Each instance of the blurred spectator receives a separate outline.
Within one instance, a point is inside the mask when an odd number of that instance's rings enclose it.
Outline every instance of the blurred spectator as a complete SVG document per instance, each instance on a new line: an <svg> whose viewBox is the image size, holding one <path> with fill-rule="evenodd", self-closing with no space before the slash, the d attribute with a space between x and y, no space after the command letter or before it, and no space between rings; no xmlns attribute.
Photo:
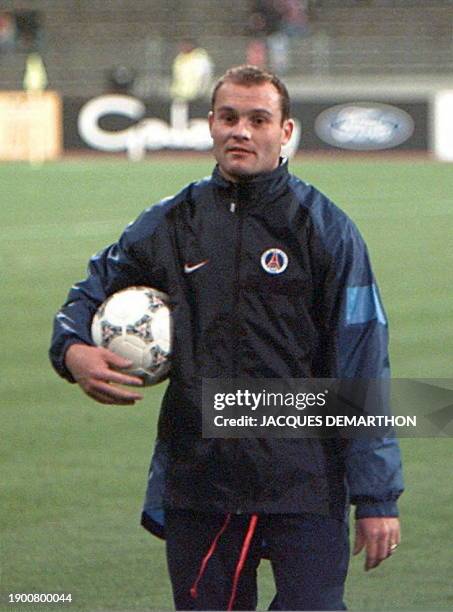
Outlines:
<svg viewBox="0 0 453 612"><path fill-rule="evenodd" d="M123 65L117 65L108 72L107 77L107 88L109 93L113 93L126 95L129 94L133 86L136 75L135 70Z"/></svg>
<svg viewBox="0 0 453 612"><path fill-rule="evenodd" d="M253 65L263 69L267 67L267 45L265 39L251 39L247 45L246 54L246 63L249 65Z"/></svg>
<svg viewBox="0 0 453 612"><path fill-rule="evenodd" d="M279 5L279 0L255 0L251 7L251 10L248 22L249 32L252 36L262 36L266 37L280 29L280 23L282 14Z"/></svg>
<svg viewBox="0 0 453 612"><path fill-rule="evenodd" d="M43 45L44 40L42 22L42 13L36 10L20 10L15 12L15 16L17 28L17 39L21 46L25 51L32 52L39 50Z"/></svg>
<svg viewBox="0 0 453 612"><path fill-rule="evenodd" d="M187 102L203 96L208 92L210 88L213 70L213 63L207 51L199 46L191 39L183 40L179 45L179 51L173 62L172 71L172 79L170 93L173 100Z"/></svg>
<svg viewBox="0 0 453 612"><path fill-rule="evenodd" d="M255 0L251 7L251 11L248 19L247 34L251 37L246 50L246 63L257 66L261 68L266 68L268 63L268 37L279 30L280 15L275 8L273 0Z"/></svg>
<svg viewBox="0 0 453 612"><path fill-rule="evenodd" d="M287 73L289 66L289 59L290 47L288 35L282 31L278 31L269 36L267 40L267 44L269 60L269 65L271 70L279 75L283 75Z"/></svg>
<svg viewBox="0 0 453 612"><path fill-rule="evenodd" d="M16 42L16 24L15 19L13 15L7 12L0 12L0 53L8 52L14 50Z"/></svg>
<svg viewBox="0 0 453 612"><path fill-rule="evenodd" d="M268 40L271 70L280 74L286 74L289 67L290 45L290 41L291 37L300 37L309 34L308 5L307 0L274 0L274 5L280 14L278 31L270 36Z"/></svg>
<svg viewBox="0 0 453 612"><path fill-rule="evenodd" d="M27 56L23 83L24 89L27 93L40 93L46 89L48 81L47 75L43 61L41 57L38 53L31 53Z"/></svg>
<svg viewBox="0 0 453 612"><path fill-rule="evenodd" d="M290 36L301 36L306 35L309 31L308 4L307 0L278 0L281 18L280 21L280 30Z"/></svg>
<svg viewBox="0 0 453 612"><path fill-rule="evenodd" d="M207 51L199 46L191 39L184 39L179 45L179 52L174 60L172 68L172 80L170 90L172 101L170 114L172 128L177 132L182 132L189 127L189 102L201 97L209 92L213 73L213 63Z"/></svg>
<svg viewBox="0 0 453 612"><path fill-rule="evenodd" d="M263 67L269 64L271 70L281 75L287 72L289 65L290 37L306 35L309 31L308 20L308 0L255 0L252 6L249 21L249 33L252 38L247 49L247 62Z"/></svg>

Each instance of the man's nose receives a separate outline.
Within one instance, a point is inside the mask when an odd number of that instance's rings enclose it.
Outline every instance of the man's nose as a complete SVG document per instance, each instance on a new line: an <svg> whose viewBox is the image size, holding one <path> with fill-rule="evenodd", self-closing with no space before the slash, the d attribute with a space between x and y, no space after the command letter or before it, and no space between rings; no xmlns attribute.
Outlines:
<svg viewBox="0 0 453 612"><path fill-rule="evenodd" d="M248 122L245 118L243 119L239 119L234 126L232 132L233 137L241 139L247 140L251 138L251 134L250 127Z"/></svg>

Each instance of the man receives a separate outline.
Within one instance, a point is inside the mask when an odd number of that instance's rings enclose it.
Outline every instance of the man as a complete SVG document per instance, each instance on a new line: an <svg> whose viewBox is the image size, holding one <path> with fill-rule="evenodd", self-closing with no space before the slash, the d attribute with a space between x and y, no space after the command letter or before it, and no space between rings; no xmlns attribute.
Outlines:
<svg viewBox="0 0 453 612"><path fill-rule="evenodd" d="M399 450L395 439L351 440L347 445L337 440L285 439L272 440L204 439L201 434L201 378L379 378L388 372L387 325L364 244L353 223L320 192L288 173L287 161L280 159L280 148L289 141L293 130L287 91L279 79L252 66L231 68L214 87L209 122L217 165L211 177L189 185L177 195L145 211L123 234L118 242L92 258L88 279L74 286L56 320L51 356L58 373L79 384L88 395L101 403L134 404L142 395L111 383L139 385L139 380L117 370L128 363L108 351L91 346L90 320L98 305L110 294L129 285L150 285L169 293L172 302L175 338L172 375L163 402L142 524L166 536L168 564L176 609L254 609L256 605L256 571L265 541L275 578L276 594L270 609L301 610L344 609L343 593L349 557L347 511L350 500L356 507L356 553L366 549L365 569L375 568L395 550L400 540L396 501L402 490ZM158 524L165 519L164 533Z"/></svg>

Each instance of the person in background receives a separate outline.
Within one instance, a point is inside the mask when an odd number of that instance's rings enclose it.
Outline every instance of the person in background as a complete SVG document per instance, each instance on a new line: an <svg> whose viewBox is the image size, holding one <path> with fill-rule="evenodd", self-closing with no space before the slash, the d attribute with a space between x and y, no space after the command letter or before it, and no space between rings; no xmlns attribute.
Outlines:
<svg viewBox="0 0 453 612"><path fill-rule="evenodd" d="M43 60L39 53L33 52L27 56L26 61L23 84L25 92L35 94L43 92L46 88L48 83L47 75Z"/></svg>
<svg viewBox="0 0 453 612"><path fill-rule="evenodd" d="M174 60L172 68L172 78L170 88L170 94L172 102L171 111L171 124L174 129L178 131L186 129L188 125L188 106L190 102L199 98L208 93L211 85L213 70L213 63L207 51L197 45L195 41L191 39L184 39L179 45L179 51Z"/></svg>
<svg viewBox="0 0 453 612"><path fill-rule="evenodd" d="M269 40L272 35L279 31L280 15L273 2L269 0L255 0L251 6L250 13L248 17L246 34L250 37L246 49L246 64L255 65L263 69L267 68L269 64Z"/></svg>
<svg viewBox="0 0 453 612"><path fill-rule="evenodd" d="M185 39L179 45L179 51L174 60L172 68L172 80L170 89L171 99L188 102L200 97L209 92L211 84L213 69L213 63L207 51L197 45L195 41L191 39Z"/></svg>
<svg viewBox="0 0 453 612"><path fill-rule="evenodd" d="M304 36L309 33L309 27L308 4L307 0L278 0L281 18L280 19L280 31L291 37Z"/></svg>
<svg viewBox="0 0 453 612"><path fill-rule="evenodd" d="M17 30L14 17L8 12L0 12L0 53L6 53L14 50L16 43L16 30Z"/></svg>

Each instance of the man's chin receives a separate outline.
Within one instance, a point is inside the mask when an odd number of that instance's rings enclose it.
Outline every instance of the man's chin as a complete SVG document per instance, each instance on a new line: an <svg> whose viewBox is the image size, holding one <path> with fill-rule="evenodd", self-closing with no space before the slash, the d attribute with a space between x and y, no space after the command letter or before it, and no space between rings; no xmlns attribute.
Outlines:
<svg viewBox="0 0 453 612"><path fill-rule="evenodd" d="M257 174L256 169L249 167L239 163L232 163L234 164L229 164L221 169L226 176L235 181L246 181L252 179Z"/></svg>

